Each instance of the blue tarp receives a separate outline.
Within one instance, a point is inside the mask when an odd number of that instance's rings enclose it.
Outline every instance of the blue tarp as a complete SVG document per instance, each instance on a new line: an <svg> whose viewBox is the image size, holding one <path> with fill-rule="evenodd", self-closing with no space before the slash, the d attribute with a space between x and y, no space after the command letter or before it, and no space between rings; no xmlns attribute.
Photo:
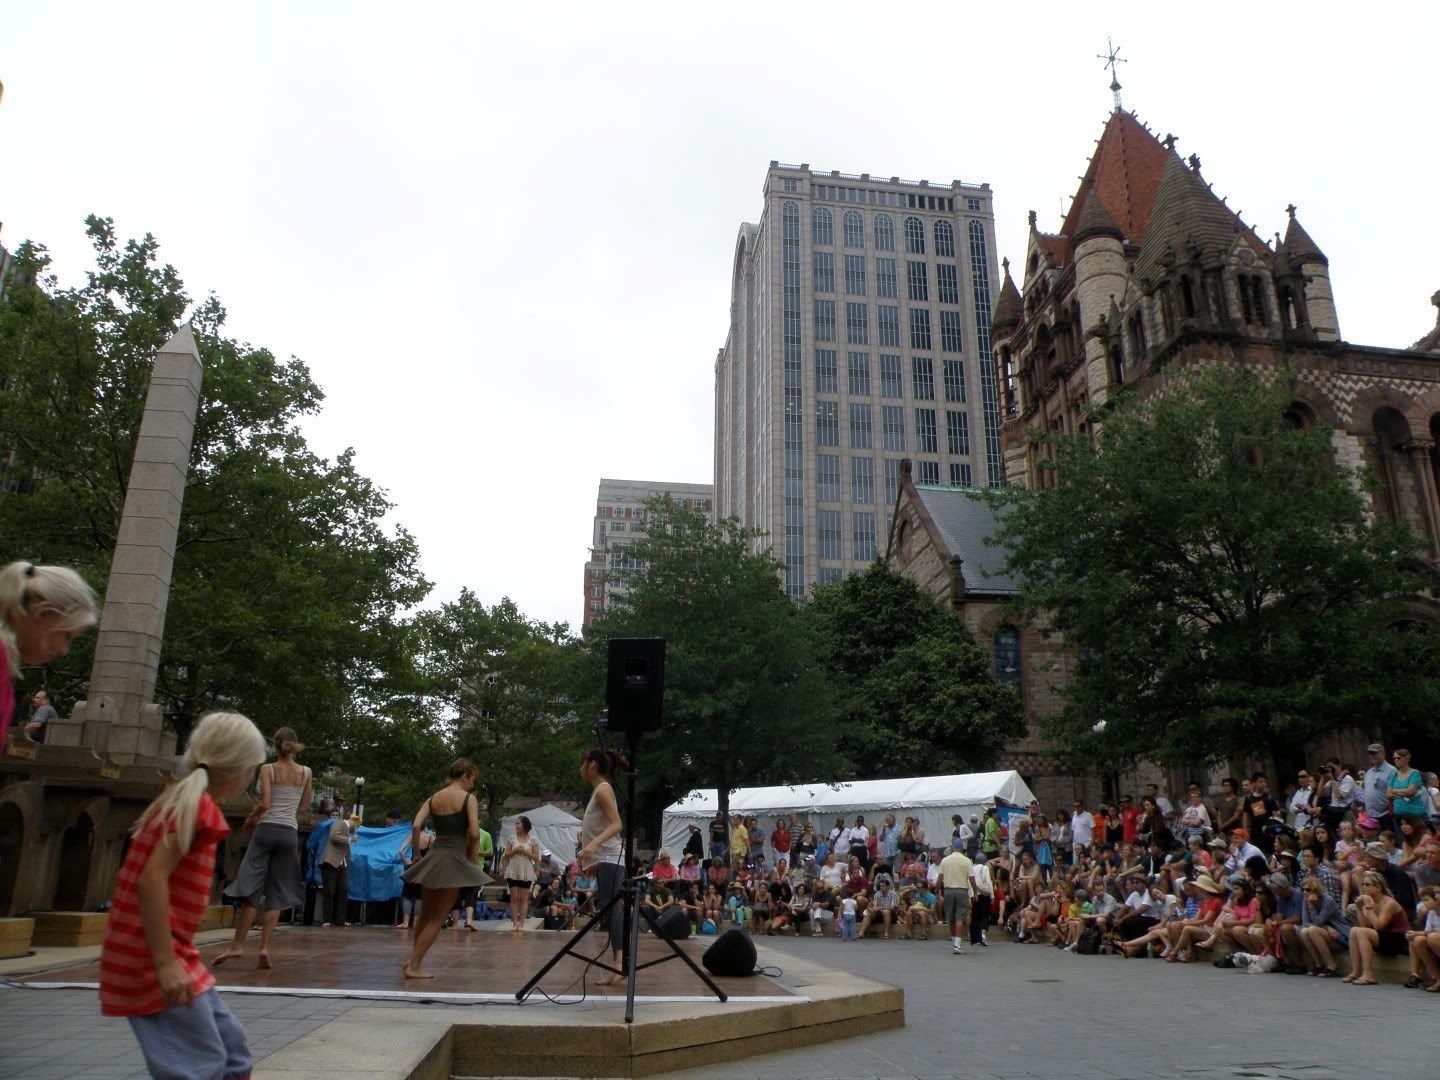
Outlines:
<svg viewBox="0 0 1440 1080"><path fill-rule="evenodd" d="M306 885L320 887L322 883L320 866L325 847L328 842L328 834L335 819L327 817L314 826L308 838L303 860L303 878Z"/></svg>
<svg viewBox="0 0 1440 1080"><path fill-rule="evenodd" d="M405 868L402 856L410 847L411 823L387 827L360 827L351 843L349 871L349 892L352 901L379 902L396 899L401 895L403 883L401 876Z"/></svg>

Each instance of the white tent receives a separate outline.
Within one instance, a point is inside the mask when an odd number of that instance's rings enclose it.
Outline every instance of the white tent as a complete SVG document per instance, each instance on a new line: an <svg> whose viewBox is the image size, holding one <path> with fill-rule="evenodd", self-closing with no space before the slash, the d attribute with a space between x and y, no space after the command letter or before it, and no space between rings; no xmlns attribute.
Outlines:
<svg viewBox="0 0 1440 1080"><path fill-rule="evenodd" d="M533 833L543 849L550 851L564 865L573 860L577 849L576 842L582 821L549 803L523 813L530 821ZM513 815L502 818L500 834L497 840L497 850L507 847L514 842L516 831L516 818L523 815Z"/></svg>
<svg viewBox="0 0 1440 1080"><path fill-rule="evenodd" d="M952 834L951 815L981 814L986 808L1002 804L1028 806L1034 795L1016 771L860 781L841 784L807 784L739 789L730 794L729 812L759 819L768 836L777 817L810 819L818 836L827 836L837 816L844 816L848 825L860 813L872 827L887 813L895 813L898 822L906 816L919 817L929 847L946 847ZM691 822L699 826L708 843L708 825L718 811L718 798L715 789L696 790L665 809L662 824L663 846L677 854L684 846Z"/></svg>

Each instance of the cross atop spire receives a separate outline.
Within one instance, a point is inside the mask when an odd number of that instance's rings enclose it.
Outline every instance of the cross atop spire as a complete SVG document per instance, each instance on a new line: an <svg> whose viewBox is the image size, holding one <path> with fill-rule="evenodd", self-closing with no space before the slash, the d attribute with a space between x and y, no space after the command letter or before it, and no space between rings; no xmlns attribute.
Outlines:
<svg viewBox="0 0 1440 1080"><path fill-rule="evenodd" d="M1285 208L1289 218L1294 219L1296 214L1297 208L1292 202Z"/></svg>
<svg viewBox="0 0 1440 1080"><path fill-rule="evenodd" d="M1114 45L1111 39L1107 36L1107 54L1097 54L1097 58L1105 61L1104 67L1108 68L1111 72L1112 76L1110 87L1114 95L1115 111L1121 111L1122 105L1120 92L1122 88L1118 80L1118 69L1117 64L1129 61L1119 56L1120 49Z"/></svg>

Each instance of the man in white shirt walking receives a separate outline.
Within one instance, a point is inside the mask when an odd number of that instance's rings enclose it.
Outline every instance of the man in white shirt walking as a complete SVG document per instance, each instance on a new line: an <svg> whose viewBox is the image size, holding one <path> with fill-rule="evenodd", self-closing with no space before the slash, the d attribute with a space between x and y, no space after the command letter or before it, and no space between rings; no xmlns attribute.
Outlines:
<svg viewBox="0 0 1440 1080"><path fill-rule="evenodd" d="M962 955L964 951L962 934L966 934L970 910L970 889L973 864L963 851L963 842L957 838L952 843L952 850L940 863L940 880L944 893L944 913L950 929L953 955Z"/></svg>

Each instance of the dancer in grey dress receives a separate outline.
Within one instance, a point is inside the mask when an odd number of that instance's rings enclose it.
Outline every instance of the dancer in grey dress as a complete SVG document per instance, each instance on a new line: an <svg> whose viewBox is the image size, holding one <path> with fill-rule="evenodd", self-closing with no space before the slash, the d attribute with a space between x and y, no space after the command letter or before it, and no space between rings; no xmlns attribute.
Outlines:
<svg viewBox="0 0 1440 1080"><path fill-rule="evenodd" d="M461 888L484 886L492 880L476 863L479 840L478 808L473 793L479 770L468 759L457 759L449 770L449 784L426 800L413 821L412 846L419 851L421 832L428 821L434 828L434 838L424 858L416 862L402 875L407 884L420 886L422 891L420 916L415 927L411 955L404 969L406 978L433 978L422 967L424 957L432 945Z"/></svg>
<svg viewBox="0 0 1440 1080"><path fill-rule="evenodd" d="M298 813L301 806L309 807L312 784L311 769L298 765L294 758L303 748L292 729L280 728L272 739L278 760L261 768L261 800L242 828L253 828L253 834L236 878L225 891L226 897L243 900L231 945L211 962L215 967L243 955L243 946L256 917L260 913L262 934L258 965L262 969L270 968L269 946L281 911L302 905L304 897L298 833Z"/></svg>

